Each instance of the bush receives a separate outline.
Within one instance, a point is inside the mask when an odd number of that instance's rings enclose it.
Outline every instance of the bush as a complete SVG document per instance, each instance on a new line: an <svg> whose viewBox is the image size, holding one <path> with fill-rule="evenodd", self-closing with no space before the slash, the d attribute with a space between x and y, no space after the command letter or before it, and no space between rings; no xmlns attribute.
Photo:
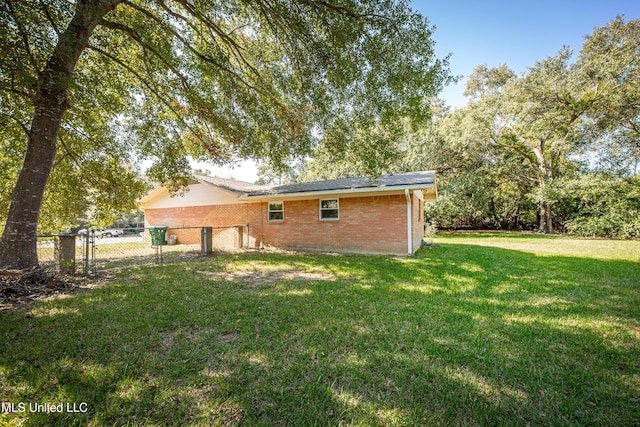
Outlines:
<svg viewBox="0 0 640 427"><path fill-rule="evenodd" d="M441 229L527 229L537 226L536 205L524 196L523 189L516 183L489 179L481 174L467 173L456 177L442 178L439 182L439 191L437 203L425 204L425 222L435 220Z"/></svg>
<svg viewBox="0 0 640 427"><path fill-rule="evenodd" d="M555 203L565 216L564 226L568 233L591 237L636 238L640 237L640 175L628 178L613 177L601 174L588 174L579 179L561 182L556 187L556 199Z"/></svg>

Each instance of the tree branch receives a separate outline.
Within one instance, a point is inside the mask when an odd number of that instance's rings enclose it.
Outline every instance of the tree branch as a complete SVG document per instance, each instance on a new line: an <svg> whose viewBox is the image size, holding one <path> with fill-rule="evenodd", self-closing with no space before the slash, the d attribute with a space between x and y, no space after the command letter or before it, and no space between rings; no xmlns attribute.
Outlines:
<svg viewBox="0 0 640 427"><path fill-rule="evenodd" d="M60 143L62 147L65 151L66 155L70 157L76 165L81 171L83 168L83 164L76 154L71 150L69 148L65 142L61 134L58 138L58 142ZM92 179L90 174L85 174L81 174L82 179L88 181L90 185L94 187L98 187L98 183ZM64 158L60 159L60 161Z"/></svg>
<svg viewBox="0 0 640 427"><path fill-rule="evenodd" d="M39 2L47 19L58 36L62 33L61 32L57 25L55 21L52 17L47 6L44 4L43 0L39 0Z"/></svg>
<svg viewBox="0 0 640 427"><path fill-rule="evenodd" d="M151 85L148 81L131 67L123 61L100 48L95 46L90 46L87 48L98 52L116 63L128 71L142 83L161 103L167 107L182 124L187 129L194 135L198 136L198 134L183 118L167 100L166 97L159 93L157 89Z"/></svg>
<svg viewBox="0 0 640 427"><path fill-rule="evenodd" d="M14 82L12 78L12 87L6 87L4 86L0 87L0 90L10 92L23 97L28 98L30 99L32 95L30 93L19 90L14 87L15 82Z"/></svg>
<svg viewBox="0 0 640 427"><path fill-rule="evenodd" d="M497 145L509 149L514 150L528 161L534 170L538 173L538 165L531 159L530 154L526 152L519 147L515 145L511 144L507 144L501 141L499 137L500 136L496 137L489 126L489 139ZM522 139L522 137L518 135L511 129L510 129L517 137Z"/></svg>
<svg viewBox="0 0 640 427"><path fill-rule="evenodd" d="M295 41L290 34L294 32L292 26L288 20L279 20L279 23L272 19L275 14L271 7L264 0L254 0L254 3L258 5L267 24L277 39L282 40L282 44L289 58L291 58L293 65L297 71L299 76L304 75L299 55L296 55L291 47L295 45ZM311 43L305 43L304 48L308 51Z"/></svg>
<svg viewBox="0 0 640 427"><path fill-rule="evenodd" d="M307 4L316 10L318 10L318 5L325 7L325 8L356 19L371 18L376 18L384 20L390 21L390 19L382 15L369 13L365 14L361 14L357 13L350 9L346 7L334 4L324 0L301 0L301 2Z"/></svg>
<svg viewBox="0 0 640 427"><path fill-rule="evenodd" d="M101 25L114 30L122 32L130 36L143 50L151 53L163 63L175 75L179 78L184 89L189 92L191 91L187 78L178 70L159 52L155 48L144 41L136 31L122 24L110 21L103 18L100 22Z"/></svg>
<svg viewBox="0 0 640 427"><path fill-rule="evenodd" d="M205 15L201 13L190 3L186 0L176 0L188 13L204 25L213 33L212 36L215 40L214 34L218 36L230 48L231 52L238 62L238 63L243 64L261 81L262 81L261 73L248 61L242 53L245 49L213 22ZM173 13L178 17L187 23L187 18L174 12ZM160 4L170 10L163 1Z"/></svg>
<svg viewBox="0 0 640 427"><path fill-rule="evenodd" d="M31 132L27 125L17 118L11 115L4 112L0 111L0 114L16 122L22 129L28 138L31 134Z"/></svg>
<svg viewBox="0 0 640 427"><path fill-rule="evenodd" d="M190 3L186 0L174 0L178 3L183 6L186 11L199 21L206 25L207 27L213 31L226 43L233 48L238 51L244 50L235 40L228 35L220 28L214 23L206 16L202 13L198 12L195 6Z"/></svg>
<svg viewBox="0 0 640 427"><path fill-rule="evenodd" d="M15 22L21 37L28 58L31 65L36 73L40 71L40 67L36 60L30 47L28 37L26 32L13 7L12 6L12 2L8 0L4 0L7 7Z"/></svg>
<svg viewBox="0 0 640 427"><path fill-rule="evenodd" d="M147 10L128 1L123 3L143 14L157 23L170 33L183 44L183 46L203 61L211 64L230 74L248 88L257 92L263 95L267 95L266 93L257 87L251 84L247 81L238 73L199 51L173 28L161 19ZM172 13L172 17L176 14Z"/></svg>

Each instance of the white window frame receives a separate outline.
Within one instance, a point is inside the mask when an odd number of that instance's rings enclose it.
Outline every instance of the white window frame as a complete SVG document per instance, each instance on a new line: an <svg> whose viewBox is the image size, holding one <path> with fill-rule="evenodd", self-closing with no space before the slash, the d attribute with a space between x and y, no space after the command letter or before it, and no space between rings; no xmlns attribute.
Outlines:
<svg viewBox="0 0 640 427"><path fill-rule="evenodd" d="M284 222L284 203L283 201L279 201L277 202L267 202L267 214L268 222ZM273 212L281 212L282 214L282 219L271 219L271 213ZM282 209L277 210L271 209L271 204L280 204L282 208Z"/></svg>
<svg viewBox="0 0 640 427"><path fill-rule="evenodd" d="M339 198L332 198L330 199L320 199L319 202L319 219L322 221L338 221L340 218L340 211ZM329 211L330 210L337 210L338 214L339 215L335 218L323 218L322 214L324 210L325 211ZM338 207L334 208L322 208L322 202L325 201L332 201L335 200Z"/></svg>

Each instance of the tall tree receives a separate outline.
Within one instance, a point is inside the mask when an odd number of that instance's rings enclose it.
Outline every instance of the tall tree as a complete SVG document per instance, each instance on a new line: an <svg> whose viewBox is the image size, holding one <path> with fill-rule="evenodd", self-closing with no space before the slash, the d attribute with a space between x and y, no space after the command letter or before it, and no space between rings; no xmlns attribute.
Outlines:
<svg viewBox="0 0 640 427"><path fill-rule="evenodd" d="M506 79L498 79L499 85L474 84L473 78L468 84L469 92L475 93L473 87L482 88L480 92L469 106L485 139L496 146L521 156L535 175L538 189L537 196L539 207L539 232L553 232L552 206L547 193L548 188L563 171L563 167L570 167L569 154L575 151L581 130L580 126L585 114L593 109L603 94L595 87L582 84L570 62L572 52L565 48L555 56L538 62L520 77L510 77ZM479 70L475 78L487 74L507 76L503 70ZM485 77L484 81L492 81L492 77Z"/></svg>
<svg viewBox="0 0 640 427"><path fill-rule="evenodd" d="M577 66L583 80L604 93L598 106L590 112L589 117L592 122L585 136L592 143L588 148L599 151L599 168L627 175L639 172L640 162L640 19L625 22L624 17L618 17L605 26L596 28L593 34L587 37L578 57Z"/></svg>
<svg viewBox="0 0 640 427"><path fill-rule="evenodd" d="M187 174L187 154L211 158L220 163L238 157L267 157L276 164L296 153L308 151L318 137L341 144L355 141L354 130L378 126L389 132L400 132L399 117L409 118L417 123L429 116L427 98L432 97L448 78L447 62L434 59L430 28L426 19L412 11L405 1L373 0L258 0L254 1L180 0L98 0L17 2L6 0L0 6L0 43L5 54L0 61L0 114L24 135L22 140L13 137L9 145L24 153L0 243L0 266L22 268L37 265L36 231L45 190L60 148L80 164L128 147L130 158L151 157L157 161L150 171L154 179L179 185ZM121 139L101 141L95 151L84 150L85 158L78 156L73 144L65 143L64 132L88 147L100 132L118 127ZM103 126L92 126L92 118L110 118Z"/></svg>
<svg viewBox="0 0 640 427"><path fill-rule="evenodd" d="M519 228L529 222L530 203L527 197L535 183L535 176L517 153L502 149L486 137L482 124L476 121L473 110L466 108L456 110L443 116L436 124L435 129L418 144L425 153L422 168L429 167L436 168L439 173L438 189L439 195L438 203L429 206L429 214L443 227Z"/></svg>

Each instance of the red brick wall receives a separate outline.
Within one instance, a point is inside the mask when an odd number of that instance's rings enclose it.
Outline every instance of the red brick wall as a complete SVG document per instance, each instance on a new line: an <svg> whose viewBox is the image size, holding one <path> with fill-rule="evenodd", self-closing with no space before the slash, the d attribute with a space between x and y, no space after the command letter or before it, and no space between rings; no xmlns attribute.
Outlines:
<svg viewBox="0 0 640 427"><path fill-rule="evenodd" d="M248 204L231 204L229 205L201 206L171 208L145 209L145 226L168 226L167 236L176 235L178 244L193 244L200 243L201 235L201 227L207 226L214 227L227 227L247 223ZM236 237L237 230L226 228L212 230L213 246L233 247ZM185 227L195 227L185 229Z"/></svg>
<svg viewBox="0 0 640 427"><path fill-rule="evenodd" d="M250 247L270 246L279 248L341 252L376 253L406 255L407 245L406 200L404 194L399 195L339 198L339 220L319 220L319 199L292 201L284 201L284 222L268 222L267 217L267 202L257 203L153 209L145 209L145 225L169 225L168 235L175 234L179 243L198 243L200 238L200 228L180 230L175 227L230 226L240 224L249 224L249 237L244 236L244 243L248 241ZM414 235L420 226L416 216L414 220ZM418 198L414 197L414 214L417 215ZM214 228L214 246L216 233Z"/></svg>
<svg viewBox="0 0 640 427"><path fill-rule="evenodd" d="M265 245L283 248L328 251L335 251L367 253L407 254L406 201L404 195L339 198L339 220L319 220L319 200L284 201L284 222L267 222L267 204L263 203L263 227L261 237Z"/></svg>

